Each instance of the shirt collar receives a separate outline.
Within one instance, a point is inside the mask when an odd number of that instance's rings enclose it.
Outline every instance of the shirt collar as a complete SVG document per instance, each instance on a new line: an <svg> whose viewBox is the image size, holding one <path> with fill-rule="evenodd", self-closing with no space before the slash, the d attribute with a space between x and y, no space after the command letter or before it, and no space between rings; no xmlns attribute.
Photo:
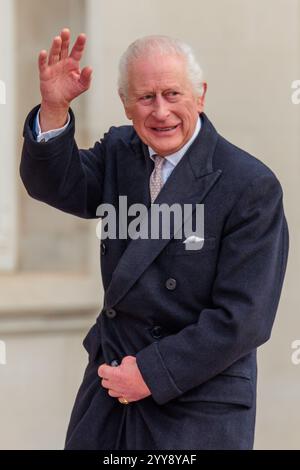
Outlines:
<svg viewBox="0 0 300 470"><path fill-rule="evenodd" d="M197 136L200 131L201 127L201 120L199 116L198 118L194 132L193 134L189 141L180 149L176 152L172 154L165 157L166 161L167 160L175 167L179 162L193 142ZM153 156L157 154L152 148L148 146L149 154L150 158L154 161Z"/></svg>

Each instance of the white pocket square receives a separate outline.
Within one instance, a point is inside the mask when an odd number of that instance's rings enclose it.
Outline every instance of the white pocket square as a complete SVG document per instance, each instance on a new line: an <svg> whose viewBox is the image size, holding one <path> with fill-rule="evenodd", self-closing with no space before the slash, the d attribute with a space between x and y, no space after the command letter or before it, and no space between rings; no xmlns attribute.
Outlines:
<svg viewBox="0 0 300 470"><path fill-rule="evenodd" d="M204 242L204 238L193 235L190 236L185 239L187 240L184 240L185 248L187 250L200 250L203 246Z"/></svg>
<svg viewBox="0 0 300 470"><path fill-rule="evenodd" d="M194 235L192 235L185 239L183 243L186 244L194 242L204 242L204 238L199 237Z"/></svg>

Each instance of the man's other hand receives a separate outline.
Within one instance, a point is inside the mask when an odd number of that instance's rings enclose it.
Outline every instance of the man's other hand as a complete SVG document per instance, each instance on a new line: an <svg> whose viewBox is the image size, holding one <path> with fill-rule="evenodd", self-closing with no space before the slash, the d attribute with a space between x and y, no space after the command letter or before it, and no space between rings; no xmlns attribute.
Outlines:
<svg viewBox="0 0 300 470"><path fill-rule="evenodd" d="M102 377L101 385L108 390L108 394L112 397L119 398L125 398L129 403L140 400L152 394L144 381L142 376L139 370L134 356L125 356L120 365L116 367L108 366L110 365L102 364L98 369L98 374L101 379Z"/></svg>

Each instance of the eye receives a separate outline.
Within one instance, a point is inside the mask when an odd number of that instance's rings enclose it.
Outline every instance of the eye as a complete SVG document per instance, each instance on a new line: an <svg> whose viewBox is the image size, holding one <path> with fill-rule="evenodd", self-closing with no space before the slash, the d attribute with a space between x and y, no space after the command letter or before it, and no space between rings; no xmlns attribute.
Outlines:
<svg viewBox="0 0 300 470"><path fill-rule="evenodd" d="M168 91L165 96L169 99L172 100L177 99L179 97L180 93L174 90L170 90L172 91Z"/></svg>
<svg viewBox="0 0 300 470"><path fill-rule="evenodd" d="M150 101L153 97L154 96L150 94L146 94L148 95L145 95L141 97L140 96L140 100L145 102Z"/></svg>

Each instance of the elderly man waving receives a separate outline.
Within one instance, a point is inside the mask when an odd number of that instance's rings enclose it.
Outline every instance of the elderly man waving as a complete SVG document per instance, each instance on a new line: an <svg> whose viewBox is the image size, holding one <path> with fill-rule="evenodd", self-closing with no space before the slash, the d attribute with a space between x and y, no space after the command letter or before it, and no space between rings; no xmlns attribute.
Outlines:
<svg viewBox="0 0 300 470"><path fill-rule="evenodd" d="M100 204L110 204L120 216L119 198L126 195L129 208L142 203L147 209L146 219L151 220L151 208L156 205L190 205L193 225L198 204L204 204L204 232L198 250L189 250L184 236L176 237L178 226L171 224L170 237L103 238L101 245L101 271L105 295L102 311L83 342L90 356L88 365L76 399L67 434L66 449L249 449L253 447L256 398L256 349L270 337L285 273L288 248L288 231L283 209L281 187L273 172L261 162L221 137L203 112L206 89L201 70L189 45L165 36L151 36L139 39L129 46L120 61L119 92L126 114L132 125L113 127L89 150L79 150L74 139L75 117L70 107L71 101L90 87L92 68L79 69L87 38L80 34L69 53L70 33L66 28L54 39L49 53L42 51L39 57L41 104L32 110L25 123L21 176L29 195L63 211L85 218L95 218ZM99 108L99 120L106 110Z"/></svg>

